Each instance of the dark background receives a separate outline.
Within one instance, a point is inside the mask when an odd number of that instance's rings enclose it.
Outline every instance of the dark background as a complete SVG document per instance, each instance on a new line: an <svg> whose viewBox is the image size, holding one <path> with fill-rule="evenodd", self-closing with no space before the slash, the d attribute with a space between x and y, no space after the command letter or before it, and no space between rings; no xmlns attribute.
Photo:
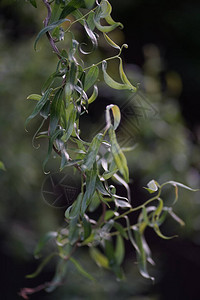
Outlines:
<svg viewBox="0 0 200 300"><path fill-rule="evenodd" d="M142 187L153 178L160 181L173 179L195 187L200 186L200 154L199 150L200 132L199 100L200 74L200 3L196 1L113 0L113 18L124 23L124 31L115 33L117 39L128 44L129 48L123 52L127 72L132 79L141 83L142 88L150 101L159 109L160 121L140 118L141 129L136 138L140 145L134 156L128 156L133 182L131 186L135 204L141 203L147 195L142 191ZM24 132L24 122L32 107L25 99L30 93L40 93L41 84L54 69L56 60L52 55L45 40L41 42L40 51L35 53L33 49L34 38L42 26L42 21L46 13L39 0L40 11L24 1L9 1L1 0L0 5L0 89L1 104L0 117L1 133L0 160L4 161L7 171L0 171L1 197L0 207L1 241L0 259L1 289L1 300L19 299L17 293L22 286L35 286L52 278L53 271L50 267L39 277L29 282L24 276L34 271L38 264L31 255L39 237L49 230L55 230L62 225L63 211L51 209L42 199L40 191L44 176L41 166L46 150L34 150L31 145L31 130L28 134ZM39 293L30 299L108 299L112 297L116 299L161 300L198 300L200 293L199 279L200 265L200 240L199 193L194 194L180 191L180 200L175 209L187 224L183 229L169 219L164 228L165 233L179 233L179 238L164 242L147 231L147 239L151 247L157 266L150 271L157 277L154 285L139 276L131 249L127 246L128 253L125 268L127 272L127 282L117 283L111 275L98 270L90 261L85 252L79 254L81 259L87 262L89 268L99 279L99 286L94 286L71 270L67 286L52 294ZM104 110L107 103L118 102L125 96L107 90L101 92L101 101L91 107L90 116L94 121L98 115L99 109ZM161 128L159 133L157 127Z"/></svg>

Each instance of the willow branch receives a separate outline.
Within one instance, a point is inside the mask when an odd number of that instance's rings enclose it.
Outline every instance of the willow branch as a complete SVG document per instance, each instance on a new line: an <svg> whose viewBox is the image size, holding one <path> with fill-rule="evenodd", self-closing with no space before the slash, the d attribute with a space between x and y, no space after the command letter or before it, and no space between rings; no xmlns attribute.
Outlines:
<svg viewBox="0 0 200 300"><path fill-rule="evenodd" d="M61 56L59 51L56 45L55 44L54 40L50 33L47 30L46 35L50 43L52 48L57 55L60 60L61 58ZM47 11L47 16L44 21L44 23L43 21L45 27L48 26L51 16L51 7L48 1L49 0L43 0L45 7L46 5Z"/></svg>

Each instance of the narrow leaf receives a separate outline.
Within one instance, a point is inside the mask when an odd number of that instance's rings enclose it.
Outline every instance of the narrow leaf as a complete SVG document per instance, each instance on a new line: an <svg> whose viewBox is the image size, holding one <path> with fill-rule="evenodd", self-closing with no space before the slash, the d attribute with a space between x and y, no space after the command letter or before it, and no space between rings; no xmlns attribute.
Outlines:
<svg viewBox="0 0 200 300"><path fill-rule="evenodd" d="M70 219L77 218L79 216L81 203L83 195L81 192L73 204L68 208L67 209L65 212L65 217L66 219Z"/></svg>
<svg viewBox="0 0 200 300"><path fill-rule="evenodd" d="M60 88L56 93L52 101L50 112L50 135L52 136L54 133L58 124L60 117L61 113L62 101L63 92L63 88Z"/></svg>
<svg viewBox="0 0 200 300"><path fill-rule="evenodd" d="M111 104L106 107L106 119L107 127L109 128L111 126L111 122L110 111L111 111L113 116L114 122L113 127L115 131L118 127L120 123L121 119L121 115L119 107L116 105Z"/></svg>
<svg viewBox="0 0 200 300"><path fill-rule="evenodd" d="M124 70L123 69L122 59L119 57L118 57L120 61L119 67L119 71L122 82L130 87L131 90L137 91L137 88L132 85L125 74Z"/></svg>
<svg viewBox="0 0 200 300"><path fill-rule="evenodd" d="M46 103L49 99L50 95L52 91L52 89L48 89L50 90L47 90L39 101L36 105L31 115L26 119L25 123L25 127L26 127L30 120L34 118L41 110Z"/></svg>
<svg viewBox="0 0 200 300"><path fill-rule="evenodd" d="M39 266L34 273L27 275L26 278L34 278L40 274L43 269L47 264L54 256L58 255L58 253L51 253L50 255L45 258Z"/></svg>
<svg viewBox="0 0 200 300"><path fill-rule="evenodd" d="M28 96L27 99L28 100L34 100L38 101L41 100L42 96L37 94L32 94Z"/></svg>
<svg viewBox="0 0 200 300"><path fill-rule="evenodd" d="M77 216L76 218L70 219L69 228L69 233L68 237L70 244L71 245L73 246L79 239L79 227L77 226L78 218Z"/></svg>
<svg viewBox="0 0 200 300"><path fill-rule="evenodd" d="M65 279L68 263L67 259L65 262L63 259L60 259L59 263L57 265L55 274L53 278L50 283L50 286L45 289L45 291L49 292L49 293L54 291L57 287L63 283L64 277Z"/></svg>
<svg viewBox="0 0 200 300"><path fill-rule="evenodd" d="M90 254L92 258L96 263L99 267L102 267L106 269L109 269L109 263L108 258L104 255L97 249L93 247L91 248L90 249Z"/></svg>
<svg viewBox="0 0 200 300"><path fill-rule="evenodd" d="M32 5L36 8L37 8L36 0L29 0Z"/></svg>
<svg viewBox="0 0 200 300"><path fill-rule="evenodd" d="M109 45L116 49L120 50L120 46L119 46L105 33L103 34L106 41Z"/></svg>
<svg viewBox="0 0 200 300"><path fill-rule="evenodd" d="M84 90L86 91L92 86L93 86L96 81L97 81L99 73L99 68L97 66L93 65L89 70L87 74L86 74L84 86Z"/></svg>
<svg viewBox="0 0 200 300"><path fill-rule="evenodd" d="M125 253L124 241L122 237L119 235L118 234L117 239L115 253L115 258L117 265L119 265L120 266L124 259Z"/></svg>
<svg viewBox="0 0 200 300"><path fill-rule="evenodd" d="M115 204L117 207L126 208L131 208L131 204L129 202L117 199L115 199Z"/></svg>
<svg viewBox="0 0 200 300"><path fill-rule="evenodd" d="M139 231L140 230L136 229L134 230L136 242L139 249L139 252L137 252L137 259L139 270L141 274L144 278L151 279L153 282L154 280L154 278L150 276L147 270L147 258L146 253L143 246L142 236Z"/></svg>
<svg viewBox="0 0 200 300"><path fill-rule="evenodd" d="M57 237L57 232L52 231L54 232L49 232L42 237L39 241L35 250L34 253L35 258L39 258L41 255L40 256L41 251L45 246L49 240L54 238Z"/></svg>
<svg viewBox="0 0 200 300"><path fill-rule="evenodd" d="M200 191L200 189L193 189L181 183L174 181L169 181L161 185L163 186L169 184L173 185L174 186L178 186L188 190L196 192L194 191Z"/></svg>
<svg viewBox="0 0 200 300"><path fill-rule="evenodd" d="M93 6L95 2L95 0L84 0L85 2L85 6L89 9L91 9Z"/></svg>
<svg viewBox="0 0 200 300"><path fill-rule="evenodd" d="M61 19L57 21L56 21L42 29L38 34L35 41L34 45L34 49L36 50L37 44L39 40L45 33L54 29L58 26L67 21L71 22L70 21L69 19Z"/></svg>
<svg viewBox="0 0 200 300"><path fill-rule="evenodd" d="M122 83L119 83L111 78L108 74L106 70L107 68L107 62L104 60L102 63L102 69L105 83L109 86L114 89L120 90L129 89L127 90L132 90L132 86L131 88L130 85Z"/></svg>
<svg viewBox="0 0 200 300"><path fill-rule="evenodd" d="M80 274L89 279L92 281L96 280L94 278L94 277L87 272L83 268L77 260L76 260L72 257L70 257L70 260L75 266L80 273Z"/></svg>
<svg viewBox="0 0 200 300"><path fill-rule="evenodd" d="M86 182L86 190L82 201L81 212L82 216L84 216L84 214L87 208L90 204L91 203L92 197L95 191L96 187L97 172L97 168L95 164L92 170L93 171L86 172L86 177L87 175Z"/></svg>
<svg viewBox="0 0 200 300"><path fill-rule="evenodd" d="M126 239L128 239L128 237L127 233L124 228L120 223L116 222L115 221L114 226L116 229L120 234L120 235Z"/></svg>
<svg viewBox="0 0 200 300"><path fill-rule="evenodd" d="M127 164L127 162L126 158L117 142L116 136L114 130L111 125L109 130L109 134L111 145L111 151L113 155L114 160L119 170L123 176L126 182L130 181L129 180L129 172Z"/></svg>
<svg viewBox="0 0 200 300"><path fill-rule="evenodd" d="M70 0L64 8L60 16L60 19L62 19L69 15L71 13L78 8L85 7L85 3L84 0L71 0L71 2Z"/></svg>
<svg viewBox="0 0 200 300"><path fill-rule="evenodd" d="M101 133L98 133L93 139L88 150L83 162L82 168L85 170L91 170L95 161L96 161L97 153L98 155L99 148L102 142L103 136Z"/></svg>
<svg viewBox="0 0 200 300"><path fill-rule="evenodd" d="M92 94L88 100L88 104L90 104L94 102L98 96L98 89L96 85L94 85L93 93Z"/></svg>
<svg viewBox="0 0 200 300"><path fill-rule="evenodd" d="M92 231L92 229L90 221L88 217L88 216L85 215L83 218L83 222L84 234L84 240L85 240L91 235Z"/></svg>
<svg viewBox="0 0 200 300"><path fill-rule="evenodd" d="M177 237L177 235L176 235L169 237L166 236L162 234L159 227L157 223L155 223L154 226L154 230L159 237L163 239L167 239L165 240L171 239Z"/></svg>

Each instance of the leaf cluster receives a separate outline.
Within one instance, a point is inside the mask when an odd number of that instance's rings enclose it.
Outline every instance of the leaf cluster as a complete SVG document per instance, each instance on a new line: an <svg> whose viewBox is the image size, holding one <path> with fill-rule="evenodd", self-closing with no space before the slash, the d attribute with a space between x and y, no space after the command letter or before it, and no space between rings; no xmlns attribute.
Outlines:
<svg viewBox="0 0 200 300"><path fill-rule="evenodd" d="M118 28L122 30L123 26L120 22L114 21L111 15L112 9L111 4L106 0L97 1L91 0L58 0L50 1L42 0L49 13L44 22L45 26L37 36L34 46L35 50L40 39L46 34L54 53L59 57L55 72L49 76L42 88L41 95L35 94L30 95L27 99L36 101L35 108L26 121L25 126L34 118L39 115L42 121L32 140L46 138L48 142L48 152L43 164L44 171L53 151L60 157L60 171L72 165L80 174L82 181L81 191L74 203L65 210L65 227L56 232L51 232L41 239L35 251L35 257L40 257L43 249L50 239L55 240L55 249L42 262L36 271L27 277L36 277L46 264L55 256L59 258L55 276L47 290L52 291L56 286L64 281L68 264L72 263L82 275L94 281L94 279L80 264L74 257L75 249L82 247L88 247L91 258L95 261L98 266L113 272L119 280L124 278L123 263L125 256L125 242L129 241L136 252L139 271L143 277L154 280L148 271L148 263L154 264L149 247L145 239L145 232L148 227L152 228L157 235L164 239L171 239L161 232L160 227L168 215L183 226L184 222L173 212L172 207L166 207L161 192L167 183L175 187L175 202L178 198L178 186L192 190L187 187L172 180L161 185L154 180L148 183L146 190L154 196L138 207L132 206L129 184L129 172L126 157L117 140L116 131L120 124L121 116L119 106L111 104L105 108L105 116L106 124L105 128L94 136L91 142L84 141L81 137L79 121L83 114L87 114L89 107L98 97L98 83L101 70L105 84L114 89L121 90L129 90L131 94L138 90L128 79L123 68L123 62L120 56L122 51L126 44L120 46L107 34ZM88 55L98 47L100 34L106 42L117 54L89 66L84 62L84 56ZM109 74L107 66L108 61L116 58L119 62L119 72L120 82L115 81ZM84 50L86 45L79 43L74 34L73 28L78 23L88 40L90 51ZM124 186L127 196L118 195L113 181ZM140 211L136 224L132 224L130 214L136 211ZM60 44L67 36L69 48L60 49ZM94 213L101 206L102 212L97 218ZM30 0L32 6L37 7L37 2ZM40 131L45 125L47 130ZM73 16L73 22L69 16Z"/></svg>

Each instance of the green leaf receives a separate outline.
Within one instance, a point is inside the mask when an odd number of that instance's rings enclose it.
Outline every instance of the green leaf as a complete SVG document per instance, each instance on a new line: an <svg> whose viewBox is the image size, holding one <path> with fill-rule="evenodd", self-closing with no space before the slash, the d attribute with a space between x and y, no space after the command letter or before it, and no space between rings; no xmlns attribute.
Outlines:
<svg viewBox="0 0 200 300"><path fill-rule="evenodd" d="M115 253L115 258L117 265L119 265L120 266L124 259L125 253L124 241L122 237L119 235L118 234L117 239Z"/></svg>
<svg viewBox="0 0 200 300"><path fill-rule="evenodd" d="M120 46L119 46L105 33L103 33L105 39L108 44L114 48L120 50Z"/></svg>
<svg viewBox="0 0 200 300"><path fill-rule="evenodd" d="M6 169L4 164L1 160L0 162L0 170L6 171Z"/></svg>
<svg viewBox="0 0 200 300"><path fill-rule="evenodd" d="M154 278L150 276L147 270L147 258L146 253L143 246L142 236L139 231L140 230L136 229L134 230L136 242L139 249L139 251L137 251L137 259L139 270L141 274L144 278L151 279L153 282L154 280Z"/></svg>
<svg viewBox="0 0 200 300"><path fill-rule="evenodd" d="M98 191L102 194L106 196L110 196L111 195L105 188L102 182L97 175L96 183L96 187Z"/></svg>
<svg viewBox="0 0 200 300"><path fill-rule="evenodd" d="M36 0L29 0L32 5L36 8L37 8Z"/></svg>
<svg viewBox="0 0 200 300"><path fill-rule="evenodd" d="M50 111L50 101L49 101L47 102L46 102L42 109L41 108L40 115L46 120L48 118Z"/></svg>
<svg viewBox="0 0 200 300"><path fill-rule="evenodd" d="M45 291L49 292L49 293L54 291L57 287L63 283L64 277L65 279L68 264L68 260L66 260L60 259L60 260L57 265L55 274L53 278L50 283L50 286L45 289Z"/></svg>
<svg viewBox="0 0 200 300"><path fill-rule="evenodd" d="M47 90L39 101L36 105L31 115L26 119L25 124L25 129L30 120L34 118L41 110L46 103L49 99L50 95L52 91L52 89L48 89L50 90Z"/></svg>
<svg viewBox="0 0 200 300"><path fill-rule="evenodd" d="M200 189L193 189L181 183L174 181L169 181L161 185L161 187L166 186L164 185L170 184L174 186L178 186L188 190L191 191L195 192L196 191L200 191Z"/></svg>
<svg viewBox="0 0 200 300"><path fill-rule="evenodd" d="M120 234L120 235L126 239L128 239L128 237L127 233L124 228L120 223L116 222L115 221L114 226L116 229Z"/></svg>
<svg viewBox="0 0 200 300"><path fill-rule="evenodd" d="M97 10L95 11L94 20L95 25L99 31L104 32L109 32L113 30L119 26L122 28L124 26L119 22L115 22L110 15L112 11L112 8L109 2L105 0L102 0ZM101 19L103 19L104 17L105 19L109 25L103 26L101 24Z"/></svg>
<svg viewBox="0 0 200 300"><path fill-rule="evenodd" d="M53 5L50 21L50 23L56 22L59 18L63 8L63 4L58 2L59 1L55 1L54 3L54 7Z"/></svg>
<svg viewBox="0 0 200 300"><path fill-rule="evenodd" d="M67 80L68 78L65 88L65 94L67 102L68 103L70 102L72 93L73 93L75 84L77 83L77 67L74 61L72 61L71 64L70 69L68 73L68 77Z"/></svg>
<svg viewBox="0 0 200 300"><path fill-rule="evenodd" d="M159 205L158 206L153 214L152 221L153 223L157 222L163 210L163 205L164 207L163 200L159 198L157 200L159 201Z"/></svg>
<svg viewBox="0 0 200 300"><path fill-rule="evenodd" d="M83 220L84 236L84 240L85 240L91 235L92 231L92 229L90 221L88 217L89 216L84 215Z"/></svg>
<svg viewBox="0 0 200 300"><path fill-rule="evenodd" d="M91 11L87 19L87 23L90 29L94 31L95 27L94 18L95 13L92 11Z"/></svg>
<svg viewBox="0 0 200 300"><path fill-rule="evenodd" d="M97 249L93 247L91 247L90 250L90 254L92 258L96 263L99 267L102 267L106 269L110 269L109 264L108 258L104 255Z"/></svg>
<svg viewBox="0 0 200 300"><path fill-rule="evenodd" d="M122 59L119 57L118 57L120 61L119 67L119 71L121 79L123 83L130 87L131 90L136 91L137 91L137 88L132 85L125 74L124 70L123 69Z"/></svg>
<svg viewBox="0 0 200 300"><path fill-rule="evenodd" d="M173 219L177 222L182 226L186 225L184 224L186 223L171 210L173 209L168 209L168 211L167 211Z"/></svg>
<svg viewBox="0 0 200 300"><path fill-rule="evenodd" d="M78 225L77 227L78 217L70 219L69 228L69 233L68 237L70 244L70 245L74 245L79 239L79 229Z"/></svg>
<svg viewBox="0 0 200 300"><path fill-rule="evenodd" d="M62 141L66 143L72 134L74 129L74 124L76 120L76 117L77 113L75 108L74 107L73 103L71 103L65 111L65 115L64 118L63 123L67 123L62 126L65 127L65 132L62 137Z"/></svg>
<svg viewBox="0 0 200 300"><path fill-rule="evenodd" d="M65 212L65 217L66 219L70 219L77 218L79 216L81 203L82 201L83 194L81 192L73 204L69 207L67 209Z"/></svg>
<svg viewBox="0 0 200 300"><path fill-rule="evenodd" d="M33 136L32 140L32 144L35 149L37 149L41 146L40 145L39 143L36 147L34 144L34 142L39 132L44 124L46 120L44 120L46 119L42 120L42 122L37 130Z"/></svg>
<svg viewBox="0 0 200 300"><path fill-rule="evenodd" d="M71 13L78 8L83 8L85 7L85 3L84 0L71 0L71 2L70 0L64 8L61 14L59 19L62 19L69 15Z"/></svg>
<svg viewBox="0 0 200 300"><path fill-rule="evenodd" d="M83 268L77 260L76 260L72 257L71 256L69 260L75 265L75 266L80 273L80 274L89 279L92 281L93 281L95 280L93 276L91 275L84 269Z"/></svg>
<svg viewBox="0 0 200 300"><path fill-rule="evenodd" d="M28 100L33 100L40 101L42 97L41 95L36 94L32 94L28 96L27 99Z"/></svg>
<svg viewBox="0 0 200 300"><path fill-rule="evenodd" d="M147 185L148 188L145 188L151 193L153 193L157 191L158 189L158 184L155 180L151 180Z"/></svg>
<svg viewBox="0 0 200 300"><path fill-rule="evenodd" d="M123 176L126 182L130 181L129 180L129 172L127 164L127 162L126 158L117 142L117 141L114 129L113 130L112 124L111 127L109 129L109 134L111 145L111 151L113 155L114 160L119 170Z"/></svg>
<svg viewBox="0 0 200 300"><path fill-rule="evenodd" d="M112 271L113 271L119 280L123 279L123 273L120 267L122 256L124 256L123 250L124 250L122 245L119 241L117 236L117 243L115 251L111 240L105 240L105 252L109 262L109 265ZM123 239L122 242L123 244Z"/></svg>
<svg viewBox="0 0 200 300"><path fill-rule="evenodd" d="M34 45L34 49L36 50L37 44L39 40L43 35L49 31L51 31L57 27L58 26L67 21L71 22L70 21L69 19L61 19L57 21L56 21L42 29L38 34L35 41Z"/></svg>
<svg viewBox="0 0 200 300"><path fill-rule="evenodd" d="M115 214L113 210L107 210L105 214L104 220L107 221L111 219Z"/></svg>
<svg viewBox="0 0 200 300"><path fill-rule="evenodd" d="M96 187L97 172L97 168L96 164L94 164L94 168L90 171L86 172L86 190L83 199L81 209L81 213L83 217L84 215L84 214L87 208L90 204L92 199L92 197L95 191Z"/></svg>
<svg viewBox="0 0 200 300"><path fill-rule="evenodd" d="M95 34L94 33L90 28L86 21L84 21L84 27L87 34L91 41L94 48L96 48L98 45L97 39ZM80 49L83 54L88 54L91 52L85 52L84 50Z"/></svg>
<svg viewBox="0 0 200 300"><path fill-rule="evenodd" d="M89 70L85 77L84 88L85 92L86 91L92 86L93 86L96 81L97 81L99 73L99 68L95 65L93 65Z"/></svg>
<svg viewBox="0 0 200 300"><path fill-rule="evenodd" d="M55 72L48 77L48 78L43 85L41 90L42 92L42 94L51 87L55 80L55 78L59 76L59 72L55 71L57 72Z"/></svg>
<svg viewBox="0 0 200 300"><path fill-rule="evenodd" d="M54 133L58 124L60 118L61 112L62 103L63 99L62 100L63 92L63 88L61 88L56 92L51 104L50 115L50 135L52 136Z"/></svg>
<svg viewBox="0 0 200 300"><path fill-rule="evenodd" d="M95 0L84 0L85 2L85 6L89 9L91 9L93 6L95 2Z"/></svg>
<svg viewBox="0 0 200 300"><path fill-rule="evenodd" d="M132 90L132 87L130 85L122 83L120 83L112 79L108 74L106 70L107 68L107 62L104 60L102 63L102 69L105 83L109 86L114 89L120 90L129 89L127 90Z"/></svg>
<svg viewBox="0 0 200 300"><path fill-rule="evenodd" d="M121 119L121 115L119 107L116 105L111 104L106 107L106 119L107 127L109 128L111 126L111 122L110 111L111 111L113 116L114 122L113 127L115 131L118 127L120 123Z"/></svg>
<svg viewBox="0 0 200 300"><path fill-rule="evenodd" d="M127 224L128 234L129 239L132 245L136 251L137 252L139 253L140 250L139 249L137 243L134 238L133 236L131 227L130 222L128 216L125 216L126 224Z"/></svg>
<svg viewBox="0 0 200 300"><path fill-rule="evenodd" d="M154 228L153 226L155 233L156 231L156 233L160 238L168 240L174 238L178 236L176 235L169 237L166 236L162 234L159 227L157 223L154 223Z"/></svg>
<svg viewBox="0 0 200 300"><path fill-rule="evenodd" d="M41 263L34 273L27 275L26 274L26 278L34 278L40 274L43 269L47 264L53 257L58 255L58 253L52 253L46 257Z"/></svg>
<svg viewBox="0 0 200 300"><path fill-rule="evenodd" d="M90 211L88 212L93 212L97 209L100 204L100 201L98 196L96 192L95 192L92 197L91 202L88 209Z"/></svg>
<svg viewBox="0 0 200 300"><path fill-rule="evenodd" d="M96 85L94 85L93 93L92 94L88 100L88 104L90 104L94 102L98 96L98 89Z"/></svg>
<svg viewBox="0 0 200 300"><path fill-rule="evenodd" d="M115 204L117 207L126 208L131 208L131 204L129 202L117 199L115 199Z"/></svg>
<svg viewBox="0 0 200 300"><path fill-rule="evenodd" d="M146 254L147 261L152 265L155 265L155 263L152 258L151 251L144 237L144 235L142 235L142 242L143 248Z"/></svg>
<svg viewBox="0 0 200 300"><path fill-rule="evenodd" d="M98 23L95 19L94 17L94 22L97 29L102 32L105 33L107 33L113 31L115 29L119 26L120 26L121 23L116 23L112 25L102 26L99 21Z"/></svg>
<svg viewBox="0 0 200 300"><path fill-rule="evenodd" d="M43 171L49 159L53 148L53 144L56 139L58 136L62 135L63 131L64 130L60 129L56 131L49 139L49 143L47 155L43 163ZM44 172L47 174L45 171Z"/></svg>
<svg viewBox="0 0 200 300"><path fill-rule="evenodd" d="M112 240L106 240L104 241L105 245L105 252L107 259L108 257L110 267L113 267L111 266L115 265L116 261L115 260L115 253L113 245L111 241Z"/></svg>
<svg viewBox="0 0 200 300"><path fill-rule="evenodd" d="M40 256L41 251L45 246L49 240L54 238L57 237L57 232L51 231L53 232L49 232L42 237L39 241L35 250L34 253L35 258L39 258L41 255Z"/></svg>
<svg viewBox="0 0 200 300"><path fill-rule="evenodd" d="M99 148L101 144L103 139L103 135L100 133L98 133L93 139L87 152L82 165L83 170L91 170L93 166L93 165L96 161L97 153L98 155Z"/></svg>

